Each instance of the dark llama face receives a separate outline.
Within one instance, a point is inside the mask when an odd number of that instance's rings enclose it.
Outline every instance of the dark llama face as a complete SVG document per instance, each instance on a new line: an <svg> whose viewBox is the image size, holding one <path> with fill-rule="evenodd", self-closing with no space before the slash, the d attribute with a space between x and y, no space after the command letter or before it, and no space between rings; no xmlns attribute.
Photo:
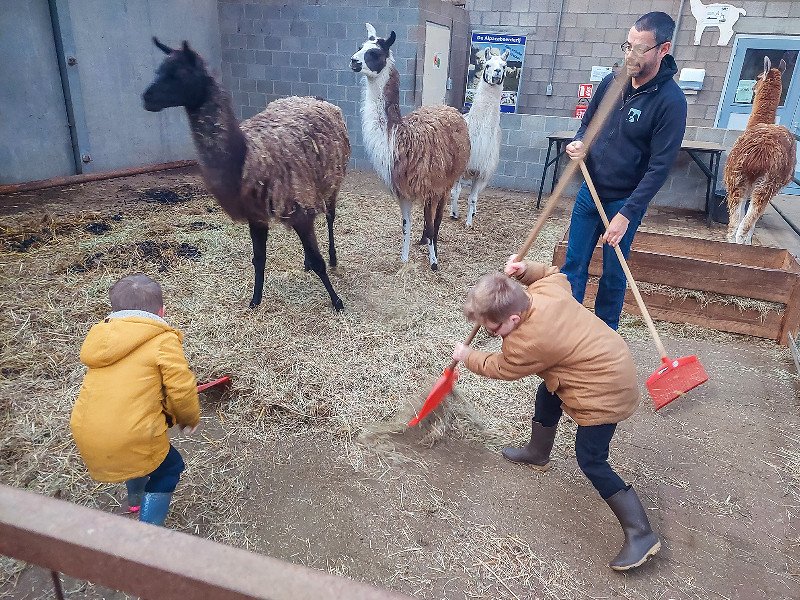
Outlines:
<svg viewBox="0 0 800 600"><path fill-rule="evenodd" d="M395 32L391 31L388 39L378 38L374 28L371 24L366 23L368 38L357 52L351 57L351 69L355 72L361 72L368 77L372 78L377 76L386 66L387 59L390 55L390 48L396 40Z"/></svg>
<svg viewBox="0 0 800 600"><path fill-rule="evenodd" d="M191 49L185 40L181 49L172 49L153 38L154 44L164 52L167 56L157 70L155 79L142 96L144 109L155 113L167 107L181 106L191 109L197 108L205 102L208 92L209 76L199 55Z"/></svg>

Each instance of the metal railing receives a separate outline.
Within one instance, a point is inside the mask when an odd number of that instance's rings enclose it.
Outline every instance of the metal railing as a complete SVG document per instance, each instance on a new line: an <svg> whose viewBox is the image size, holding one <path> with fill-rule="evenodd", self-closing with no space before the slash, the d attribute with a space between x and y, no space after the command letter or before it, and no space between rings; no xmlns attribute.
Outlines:
<svg viewBox="0 0 800 600"><path fill-rule="evenodd" d="M59 573L145 598L155 599L256 600L410 600L410 597L309 568L151 525L14 488L0 485L0 554L40 566L52 572L57 594L61 593Z"/></svg>

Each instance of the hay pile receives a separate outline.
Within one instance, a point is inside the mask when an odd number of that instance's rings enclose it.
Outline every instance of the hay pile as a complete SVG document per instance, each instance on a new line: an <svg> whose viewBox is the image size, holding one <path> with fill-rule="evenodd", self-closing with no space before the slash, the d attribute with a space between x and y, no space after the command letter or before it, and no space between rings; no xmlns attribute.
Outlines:
<svg viewBox="0 0 800 600"><path fill-rule="evenodd" d="M232 223L202 189L198 176L187 176L180 185L139 189L122 183L123 203L101 211L62 210L45 216L26 214L0 219L0 482L115 512L123 499L121 486L97 484L88 477L69 434L69 414L84 372L77 360L80 344L91 326L108 314L107 288L121 276L140 271L155 277L164 287L167 320L184 332L188 359L201 382L229 373L234 382L221 401L204 402L203 423L208 432L175 442L188 462L167 524L173 528L248 549L260 548L241 515L248 488L237 466L258 459L247 440L278 440L301 431L318 433L340 447L342 459L358 471L374 472L390 461L409 458L393 448L389 432L399 432L450 359L453 343L466 337L470 327L459 310L467 289L482 274L499 268L524 239L536 216L532 199L491 190L484 195L474 231L447 220L442 225L439 272L430 272L426 253L414 251L407 269L399 261L401 230L399 209L372 176L350 175L340 196L336 230L340 266L330 278L346 307L336 315L317 275L303 271L302 249L294 233L276 224L270 232L263 304L255 311L248 308L252 287L251 246L246 226ZM473 598L506 595L502 582L512 578L553 591L553 597L572 597L580 581L562 570L560 563L538 556L521 540L499 536L492 526L467 521L443 503L438 507L465 541L464 548L440 548L443 564L457 562L473 578ZM472 440L493 448L528 437L535 380L514 383L490 381L462 371L459 394L452 398L418 435L420 445L430 445L443 436ZM564 215L551 218L528 257L548 262L568 223ZM564 423L555 442L561 456L573 453L574 424ZM636 338L647 334L640 319L624 317L622 334ZM20 571L17 563L0 561L0 585ZM732 337L690 327L683 330L686 337ZM499 342L480 333L475 346L497 350ZM317 219L318 236L324 253L327 241L324 219ZM659 329L681 336L682 326L659 324ZM414 212L413 235L422 231L420 210Z"/></svg>
<svg viewBox="0 0 800 600"><path fill-rule="evenodd" d="M70 411L84 372L76 357L88 329L109 312L107 289L122 275L143 271L160 281L164 289L167 320L185 333L187 358L201 381L230 373L234 382L223 403L204 407L204 424L222 430L186 443L187 473L179 487L169 526L239 546L253 545L243 535L237 509L244 485L222 464L250 438L276 439L299 430L315 430L340 441L352 466L363 464L375 448L355 443L361 432L376 427L398 428L448 362L453 343L469 333L460 309L466 289L483 273L499 268L523 240L535 216L530 203L503 200L503 193L490 193L475 231L467 232L461 223L443 223L440 245L442 271L430 272L425 254L414 252L409 267L402 270L399 258L401 235L399 208L369 177L369 186L347 185L340 198L336 229L340 266L331 278L347 309L336 315L317 276L303 271L302 249L294 232L277 225L270 231L264 301L257 311L247 308L252 288L251 250L247 227L230 222L211 197L197 193L199 178L191 177L182 186L130 190L122 205L103 211L70 211L68 206L53 214L25 214L2 218L0 225L0 313L3 319L0 346L0 480L4 483L112 511L122 502L121 486L100 485L89 479L72 442L68 426ZM524 437L529 410L527 403L531 383L505 385L463 373L461 384L474 390L470 402L454 403L446 425L451 434L492 444ZM555 220L546 226L532 255L547 261L566 224ZM476 344L495 349L499 342L482 335ZM324 218L317 221L320 244L325 247ZM414 232L422 232L420 211L415 212ZM442 425L429 441L445 432Z"/></svg>

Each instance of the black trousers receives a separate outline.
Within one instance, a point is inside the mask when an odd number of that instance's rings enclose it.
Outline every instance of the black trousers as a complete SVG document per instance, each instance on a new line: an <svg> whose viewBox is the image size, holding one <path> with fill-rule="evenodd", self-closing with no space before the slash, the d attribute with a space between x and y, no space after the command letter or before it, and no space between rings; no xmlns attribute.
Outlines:
<svg viewBox="0 0 800 600"><path fill-rule="evenodd" d="M591 426L578 426L575 447L577 461L581 469L604 500L612 496L616 493L628 487L608 463L609 445L616 428L616 423ZM561 401L558 395L548 391L543 382L538 388L535 401L535 413L533 419L545 427L555 427L562 416Z"/></svg>

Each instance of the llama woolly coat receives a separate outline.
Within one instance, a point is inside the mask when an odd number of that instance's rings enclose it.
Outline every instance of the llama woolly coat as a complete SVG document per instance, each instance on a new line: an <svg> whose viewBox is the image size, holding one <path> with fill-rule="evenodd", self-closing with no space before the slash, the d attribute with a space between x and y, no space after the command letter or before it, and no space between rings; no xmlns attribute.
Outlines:
<svg viewBox="0 0 800 600"><path fill-rule="evenodd" d="M298 209L323 215L333 206L335 198L344 178L351 151L348 135L341 109L330 103L310 97L288 97L272 101L263 111L239 124L246 148L238 194L220 194L218 198L226 211L233 219L263 222L271 218L288 219Z"/></svg>
<svg viewBox="0 0 800 600"><path fill-rule="evenodd" d="M469 370L494 379L515 380L534 374L541 376L548 390L561 398L563 410L579 425L588 426L621 422L631 416L638 405L640 398L635 365L629 348L621 336L573 298L568 280L557 268L538 263L529 262L520 280L527 288L530 304L516 329L504 337L501 351L495 354L472 349L464 363Z"/></svg>
<svg viewBox="0 0 800 600"><path fill-rule="evenodd" d="M188 365L182 349L182 334L155 315L139 311L120 311L92 327L81 349L80 359L88 368L71 416L70 426L77 446L91 476L98 481L113 483L147 475L159 466L169 452L168 419L175 424L194 426L199 422L200 412L195 378Z"/></svg>

